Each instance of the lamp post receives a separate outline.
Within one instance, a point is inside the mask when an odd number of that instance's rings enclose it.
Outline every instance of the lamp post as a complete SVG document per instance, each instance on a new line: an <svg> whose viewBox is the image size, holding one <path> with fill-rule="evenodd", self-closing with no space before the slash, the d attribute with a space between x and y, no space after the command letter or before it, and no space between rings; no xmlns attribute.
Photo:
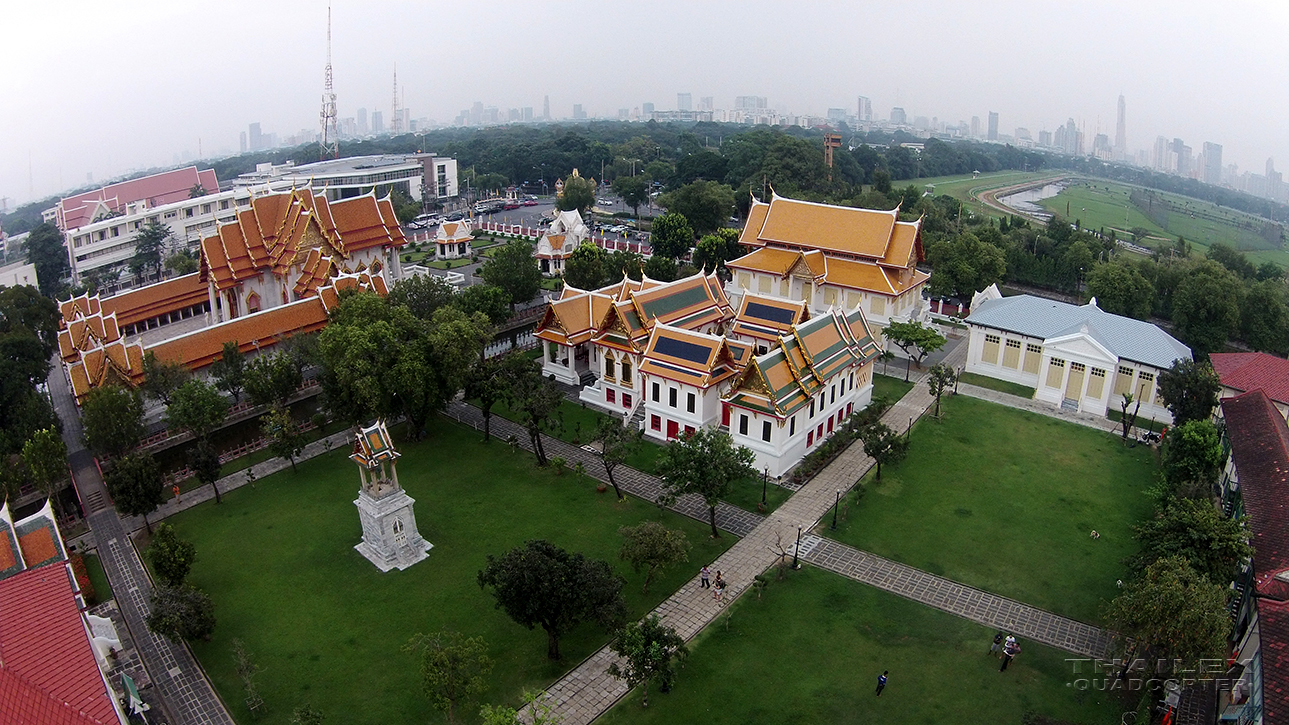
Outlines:
<svg viewBox="0 0 1289 725"><path fill-rule="evenodd" d="M840 489L837 489L834 507L834 514L832 523L830 529L835 531L837 527L837 520L839 504L840 494Z"/></svg>
<svg viewBox="0 0 1289 725"><path fill-rule="evenodd" d="M763 509L767 504L767 496L768 474L768 466L763 469L763 494L761 502Z"/></svg>
<svg viewBox="0 0 1289 725"><path fill-rule="evenodd" d="M801 538L802 528L799 524L798 528L797 539L794 549L794 558L792 567L794 570L799 569L799 550Z"/></svg>

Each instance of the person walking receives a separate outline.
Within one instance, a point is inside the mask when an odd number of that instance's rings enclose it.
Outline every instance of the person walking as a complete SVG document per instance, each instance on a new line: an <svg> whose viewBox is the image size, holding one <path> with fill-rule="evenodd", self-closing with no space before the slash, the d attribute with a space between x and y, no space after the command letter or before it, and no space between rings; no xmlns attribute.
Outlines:
<svg viewBox="0 0 1289 725"><path fill-rule="evenodd" d="M1005 633L1001 630L996 633L993 639L992 644L989 650L989 655L997 657L1004 640Z"/></svg>
<svg viewBox="0 0 1289 725"><path fill-rule="evenodd" d="M710 570L708 566L704 565L700 570L700 588L710 588Z"/></svg>
<svg viewBox="0 0 1289 725"><path fill-rule="evenodd" d="M724 605L724 601L723 597L726 586L726 582L723 580L721 572L717 571L716 577L713 586L713 598L722 606Z"/></svg>
<svg viewBox="0 0 1289 725"><path fill-rule="evenodd" d="M1020 647L1013 637L1009 637L1007 642L1003 649L1003 654L1002 663L999 671L1002 672L1006 670L1014 656L1020 652Z"/></svg>
<svg viewBox="0 0 1289 725"><path fill-rule="evenodd" d="M877 686L875 692L875 696L880 696L887 683L889 671L884 671L877 679Z"/></svg>

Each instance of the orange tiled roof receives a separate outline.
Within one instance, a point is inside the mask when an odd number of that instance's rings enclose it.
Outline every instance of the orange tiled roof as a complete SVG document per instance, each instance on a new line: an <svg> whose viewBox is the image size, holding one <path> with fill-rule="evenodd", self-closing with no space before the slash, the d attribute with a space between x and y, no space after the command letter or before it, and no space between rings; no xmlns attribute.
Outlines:
<svg viewBox="0 0 1289 725"><path fill-rule="evenodd" d="M194 371L212 364L222 353L222 347L225 342L236 341L242 353L268 347L289 336L316 331L324 327L327 321L327 308L321 297L311 297L300 301L243 316L227 322L173 338L148 348L160 362L179 362Z"/></svg>
<svg viewBox="0 0 1289 725"><path fill-rule="evenodd" d="M536 329L536 337L563 345L575 345L590 340L598 324L603 318L614 301L610 296L592 292L583 292L550 303Z"/></svg>
<svg viewBox="0 0 1289 725"><path fill-rule="evenodd" d="M104 313L115 313L118 325L127 326L154 317L200 304L208 299L207 285L198 271L103 299L101 303Z"/></svg>
<svg viewBox="0 0 1289 725"><path fill-rule="evenodd" d="M898 209L887 211L838 206L795 200L774 195L764 213L754 207L756 214L751 214L740 241L751 246L776 245L799 249L815 249L875 259L886 258L898 216ZM764 218L755 232L751 231L755 218Z"/></svg>

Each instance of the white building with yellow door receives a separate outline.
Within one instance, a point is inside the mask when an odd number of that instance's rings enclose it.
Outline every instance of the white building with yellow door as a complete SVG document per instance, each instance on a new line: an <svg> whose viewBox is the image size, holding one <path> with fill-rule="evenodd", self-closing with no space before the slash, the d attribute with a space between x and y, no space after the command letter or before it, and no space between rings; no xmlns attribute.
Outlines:
<svg viewBox="0 0 1289 725"><path fill-rule="evenodd" d="M1171 421L1171 416L1158 393L1158 376L1178 359L1191 359L1191 350L1157 326L1150 323L1105 312L1097 307L1095 298L1081 306L1025 295L1003 298L994 286L974 298L971 315L965 320L970 332L966 371L1035 388L1034 398L1063 408L1103 416L1109 409L1118 410L1125 392L1142 402L1138 418Z"/></svg>

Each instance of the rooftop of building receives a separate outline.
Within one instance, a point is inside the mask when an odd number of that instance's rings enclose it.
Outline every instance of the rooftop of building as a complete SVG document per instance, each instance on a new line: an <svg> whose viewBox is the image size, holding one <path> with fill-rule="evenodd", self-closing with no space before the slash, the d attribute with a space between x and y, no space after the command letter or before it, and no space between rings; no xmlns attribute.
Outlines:
<svg viewBox="0 0 1289 725"><path fill-rule="evenodd" d="M1289 360L1261 352L1241 352L1239 353L1214 353L1210 355L1210 361L1223 386L1242 392L1261 390L1273 401L1289 405Z"/></svg>
<svg viewBox="0 0 1289 725"><path fill-rule="evenodd" d="M289 162L282 164L259 164L255 172L242 173L234 183L258 182L268 179L285 177L304 178L318 178L342 175L350 175L400 167L421 167L421 162L417 157L410 155L395 154L393 155L379 155L357 156L326 160L300 165Z"/></svg>
<svg viewBox="0 0 1289 725"><path fill-rule="evenodd" d="M194 165L109 185L61 199L58 204L61 216L60 225L65 230L75 229L93 221L100 205L105 205L110 211L124 211L124 206L145 200L150 208L188 199L192 188L199 184L209 193L219 192L221 186L213 169L199 171Z"/></svg>

